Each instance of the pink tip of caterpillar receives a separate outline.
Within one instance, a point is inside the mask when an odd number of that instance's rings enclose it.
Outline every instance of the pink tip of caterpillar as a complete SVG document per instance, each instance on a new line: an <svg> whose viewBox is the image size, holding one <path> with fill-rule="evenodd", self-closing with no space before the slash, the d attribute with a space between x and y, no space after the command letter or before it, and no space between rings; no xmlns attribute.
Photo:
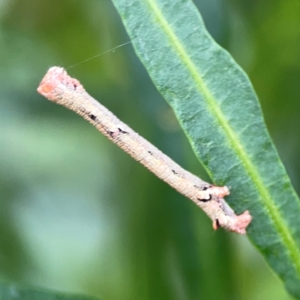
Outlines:
<svg viewBox="0 0 300 300"><path fill-rule="evenodd" d="M236 219L235 226L233 231L242 234L246 234L246 229L247 227L250 223L252 219L252 217L247 209L243 214L237 216Z"/></svg>
<svg viewBox="0 0 300 300"><path fill-rule="evenodd" d="M63 79L66 74L66 72L63 68L57 67L51 67L46 74L42 80L37 90L41 95L46 96L47 96L56 88L58 84L62 82Z"/></svg>
<svg viewBox="0 0 300 300"><path fill-rule="evenodd" d="M67 73L64 68L54 66L49 69L44 77L41 82L37 90L40 94L44 96L50 100L52 100L52 99L51 95L54 90L62 84L63 85L74 90L84 90L84 89L78 80L71 78Z"/></svg>
<svg viewBox="0 0 300 300"><path fill-rule="evenodd" d="M241 234L246 234L246 229L252 220L252 216L250 214L248 210L247 210L242 214L234 217L234 224L231 224L230 228L227 229L230 231L235 232ZM213 222L213 226L214 230L217 230L220 226L218 219Z"/></svg>

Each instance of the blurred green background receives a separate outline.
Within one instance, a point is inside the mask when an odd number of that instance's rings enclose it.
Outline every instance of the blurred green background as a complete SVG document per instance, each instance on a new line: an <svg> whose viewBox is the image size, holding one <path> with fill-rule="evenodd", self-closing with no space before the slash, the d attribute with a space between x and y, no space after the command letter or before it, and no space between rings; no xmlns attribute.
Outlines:
<svg viewBox="0 0 300 300"><path fill-rule="evenodd" d="M67 67L112 48L129 40L111 0L96 0L0 0L0 206L0 279L4 282L14 281L26 285L66 292L87 294L105 299L221 299L274 299L290 299L282 284L247 238L222 231L213 232L210 220L191 202L160 181L107 140L79 116L51 103L37 94L36 88L49 67L55 65ZM300 0L278 1L195 0L202 14L209 31L218 42L227 49L248 73L259 96L268 128L297 191L300 191L299 126L300 102ZM130 44L67 70L69 74L80 80L88 91L124 121L187 169L209 180L191 150L171 110L155 89Z"/></svg>

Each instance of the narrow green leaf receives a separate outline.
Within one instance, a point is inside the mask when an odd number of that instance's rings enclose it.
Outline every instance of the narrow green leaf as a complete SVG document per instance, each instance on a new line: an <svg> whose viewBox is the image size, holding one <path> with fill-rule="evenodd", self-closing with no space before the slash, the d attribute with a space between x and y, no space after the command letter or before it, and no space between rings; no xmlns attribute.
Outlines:
<svg viewBox="0 0 300 300"><path fill-rule="evenodd" d="M215 43L207 32L198 11L190 0L113 0L114 3L122 18L128 33L132 39L135 50L143 63L157 88L172 107L196 154L215 183L219 185L225 184L231 187L231 195L227 200L238 213L248 209L254 218L248 231L249 236L271 266L280 276L290 293L300 298L300 207L298 198L293 189L267 131L262 116L258 101L249 79L228 53Z"/></svg>
<svg viewBox="0 0 300 300"><path fill-rule="evenodd" d="M0 300L96 300L95 298L76 295L65 294L51 291L33 289L31 288L26 288L14 284L2 283L0 285Z"/></svg>

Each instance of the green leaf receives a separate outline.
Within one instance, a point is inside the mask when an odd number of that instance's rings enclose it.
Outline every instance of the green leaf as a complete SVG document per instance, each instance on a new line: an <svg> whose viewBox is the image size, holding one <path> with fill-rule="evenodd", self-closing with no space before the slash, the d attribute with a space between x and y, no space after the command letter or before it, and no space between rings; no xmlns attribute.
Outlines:
<svg viewBox="0 0 300 300"><path fill-rule="evenodd" d="M228 53L215 43L206 30L200 15L190 0L113 0L131 38L136 52L143 63L157 88L172 107L196 154L215 183L219 185L225 184L231 187L231 195L227 200L237 213L249 210L254 218L247 233L255 245L262 253L270 265L278 274L284 282L288 291L300 299L300 207L298 199L266 129L258 101L249 79Z"/></svg>
<svg viewBox="0 0 300 300"><path fill-rule="evenodd" d="M96 300L95 298L76 295L64 294L56 292L43 290L39 290L35 289L22 287L14 284L0 283L0 300Z"/></svg>

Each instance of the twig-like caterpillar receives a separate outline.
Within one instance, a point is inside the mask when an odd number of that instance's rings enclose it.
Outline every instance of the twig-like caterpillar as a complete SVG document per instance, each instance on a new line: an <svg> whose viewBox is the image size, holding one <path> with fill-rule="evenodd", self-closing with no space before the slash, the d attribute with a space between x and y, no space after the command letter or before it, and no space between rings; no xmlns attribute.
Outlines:
<svg viewBox="0 0 300 300"><path fill-rule="evenodd" d="M246 234L246 228L251 221L251 216L247 210L238 217L224 200L224 196L228 195L229 191L228 187L217 187L203 181L199 178L185 170L167 156L121 121L113 114L88 94L78 80L71 78L63 68L53 67L48 70L38 88L38 92L51 101L64 106L82 116L98 129L104 135L161 179L197 204L212 220L214 229L222 227L228 230L242 234Z"/></svg>

